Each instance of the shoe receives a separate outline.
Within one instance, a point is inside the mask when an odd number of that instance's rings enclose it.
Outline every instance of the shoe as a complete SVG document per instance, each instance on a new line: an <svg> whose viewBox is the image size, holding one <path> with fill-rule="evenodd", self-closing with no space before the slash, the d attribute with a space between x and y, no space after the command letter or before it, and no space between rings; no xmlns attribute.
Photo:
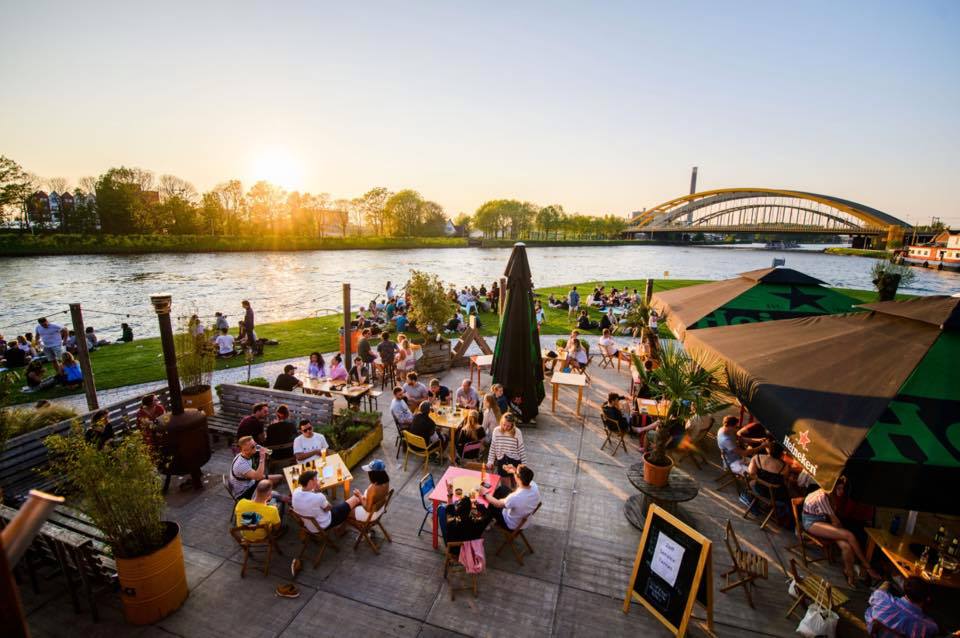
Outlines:
<svg viewBox="0 0 960 638"><path fill-rule="evenodd" d="M276 596L280 597L289 598L298 598L300 594L299 590L291 584L286 584L284 585L280 585L276 588L275 592Z"/></svg>

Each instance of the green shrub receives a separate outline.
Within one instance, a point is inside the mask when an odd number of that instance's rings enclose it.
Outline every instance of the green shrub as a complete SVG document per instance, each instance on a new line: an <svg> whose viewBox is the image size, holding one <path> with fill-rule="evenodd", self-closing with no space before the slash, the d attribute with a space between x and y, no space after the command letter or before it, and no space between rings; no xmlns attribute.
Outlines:
<svg viewBox="0 0 960 638"><path fill-rule="evenodd" d="M262 377L254 377L247 381L243 381L239 382L239 385L253 386L254 387L269 388L270 385L267 379Z"/></svg>
<svg viewBox="0 0 960 638"><path fill-rule="evenodd" d="M50 406L38 409L12 409L3 411L2 419L4 423L4 428L10 438L28 433L69 419L77 415L76 411L71 408L60 405L50 405Z"/></svg>

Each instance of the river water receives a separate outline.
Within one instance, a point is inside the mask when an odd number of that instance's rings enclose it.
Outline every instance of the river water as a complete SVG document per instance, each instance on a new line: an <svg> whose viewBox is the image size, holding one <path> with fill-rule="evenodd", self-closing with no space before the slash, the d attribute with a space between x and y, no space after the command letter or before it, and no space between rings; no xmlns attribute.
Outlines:
<svg viewBox="0 0 960 638"><path fill-rule="evenodd" d="M175 315L197 312L208 323L216 310L226 314L232 327L242 316L241 299L251 300L259 323L310 316L340 307L342 282L352 284L354 305L368 302L375 294L383 292L387 279L400 287L412 268L436 274L445 282L457 285L491 283L502 275L511 249L466 248L368 251L338 251L77 256L0 258L0 334L10 335L33 330L36 316L49 315L54 323L69 323L67 315L59 314L71 302L82 303L86 326L94 325L102 338L117 338L121 321L129 322L138 337L157 335L157 322L149 302L150 293L165 292L173 295ZM533 247L527 249L536 286L549 286L581 281L654 278L725 279L745 271L769 267L775 257L786 259L786 265L839 287L871 289L871 259L828 255L812 250L773 251L739 247L616 246L612 247ZM960 274L919 270L912 286L902 291L917 294L953 294L960 291Z"/></svg>

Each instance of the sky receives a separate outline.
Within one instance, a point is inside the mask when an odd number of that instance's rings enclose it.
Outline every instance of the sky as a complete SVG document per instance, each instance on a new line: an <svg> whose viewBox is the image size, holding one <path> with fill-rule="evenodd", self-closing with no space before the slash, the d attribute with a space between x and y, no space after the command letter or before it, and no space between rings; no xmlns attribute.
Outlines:
<svg viewBox="0 0 960 638"><path fill-rule="evenodd" d="M233 177L248 185L263 177L288 188L352 198L375 186L416 189L450 213L472 212L489 198L513 198L563 206L569 212L625 214L688 193L691 166L699 166L699 189L731 187L784 187L839 196L869 205L916 224L934 216L960 227L960 200L952 190L960 164L960 2L482 2L282 2L61 3L4 1L0 9L0 152L42 177L64 176L71 182L122 164L178 175L204 190Z"/></svg>

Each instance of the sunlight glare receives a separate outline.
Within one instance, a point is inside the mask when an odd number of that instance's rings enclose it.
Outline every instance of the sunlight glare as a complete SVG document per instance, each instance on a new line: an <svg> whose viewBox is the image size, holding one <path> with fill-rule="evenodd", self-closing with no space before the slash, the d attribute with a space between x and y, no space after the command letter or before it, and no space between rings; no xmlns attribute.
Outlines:
<svg viewBox="0 0 960 638"><path fill-rule="evenodd" d="M287 149L279 148L272 148L262 150L254 155L252 166L253 181L266 180L287 190L300 189L303 176L302 166L298 159L291 154Z"/></svg>

